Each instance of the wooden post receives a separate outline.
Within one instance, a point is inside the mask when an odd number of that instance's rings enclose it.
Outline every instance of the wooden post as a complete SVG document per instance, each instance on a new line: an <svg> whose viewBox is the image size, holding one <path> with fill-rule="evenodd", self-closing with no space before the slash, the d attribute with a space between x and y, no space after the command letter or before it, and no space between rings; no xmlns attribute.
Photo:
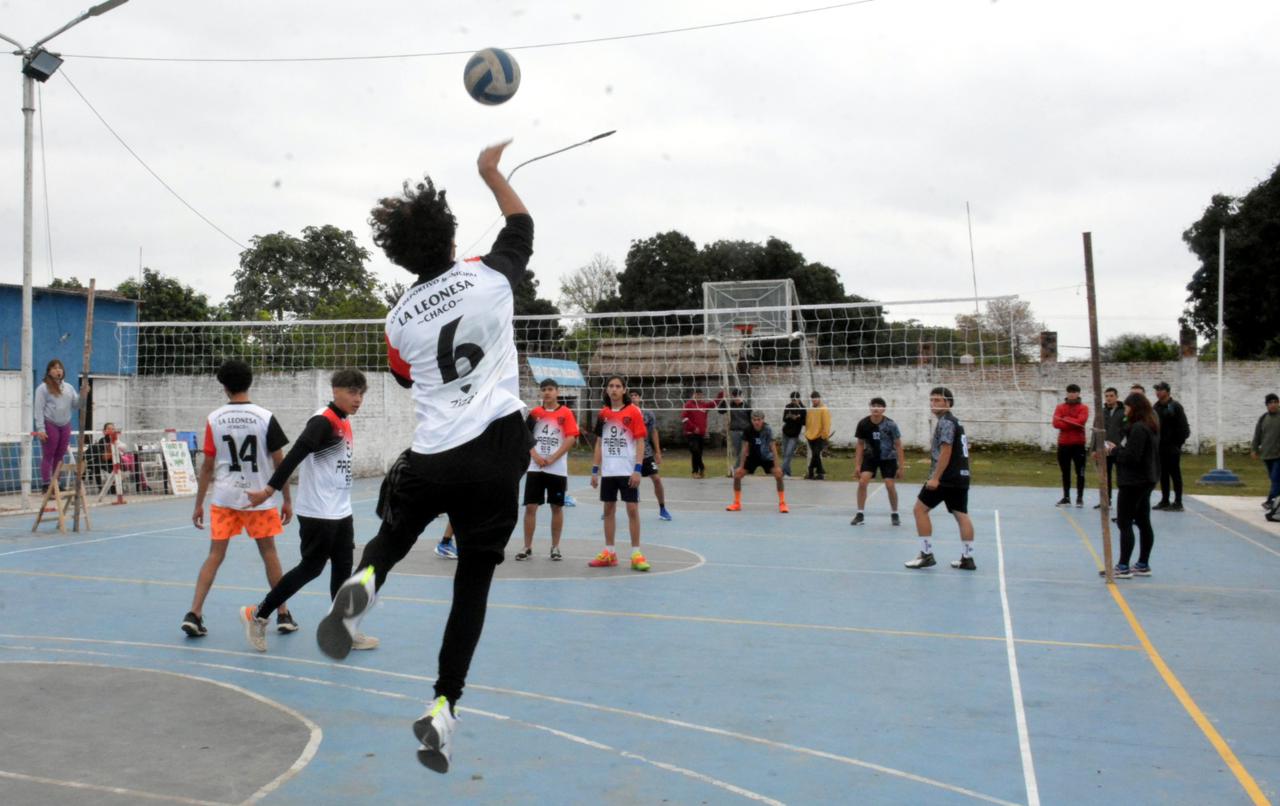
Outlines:
<svg viewBox="0 0 1280 806"><path fill-rule="evenodd" d="M87 300L83 362L83 381L78 451L75 465L73 503L74 511L73 532L79 532L82 508L86 531L91 529L85 490L86 451L85 441L86 431L85 424L92 406L90 374L96 285L96 279L90 278Z"/></svg>
<svg viewBox="0 0 1280 806"><path fill-rule="evenodd" d="M1092 445L1095 468L1098 475L1098 486L1100 497L1100 515L1103 541L1104 575L1107 584L1114 584L1110 519L1110 491L1107 483L1105 437L1105 427L1097 318L1096 294L1091 233L1086 231L1083 235L1090 340L1092 379L1095 406Z"/></svg>

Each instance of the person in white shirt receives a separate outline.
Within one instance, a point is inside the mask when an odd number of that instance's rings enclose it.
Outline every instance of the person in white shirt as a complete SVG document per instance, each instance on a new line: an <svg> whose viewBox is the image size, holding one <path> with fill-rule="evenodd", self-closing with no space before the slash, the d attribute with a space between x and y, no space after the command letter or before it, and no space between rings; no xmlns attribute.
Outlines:
<svg viewBox="0 0 1280 806"><path fill-rule="evenodd" d="M555 379L547 378L540 382L541 404L530 411L526 422L537 444L530 450L530 463L526 473L524 499L524 548L514 556L517 561L526 561L532 557L532 544L536 526L538 507L545 503L551 506L551 539L550 560L562 561L562 555L559 547L563 525L563 513L568 477L567 453L573 448L580 432L572 411L558 402L559 387Z"/></svg>
<svg viewBox="0 0 1280 806"><path fill-rule="evenodd" d="M289 442L273 413L251 402L248 392L253 378L251 367L240 359L228 359L218 368L216 376L224 388L228 403L212 412L206 420L203 449L204 459L200 469L192 521L197 529L205 529L204 503L211 486L210 526L211 538L209 553L199 572L191 609L180 626L189 637L201 637L207 634L202 617L203 604L225 557L230 538L244 531L254 540L264 563L268 582L273 588L280 580L282 573L274 538L292 518L291 495L287 487L283 489L283 519L273 499L251 504L247 492L262 488L283 458L283 447ZM299 629L286 606L277 610L277 626L282 633Z"/></svg>
<svg viewBox="0 0 1280 806"><path fill-rule="evenodd" d="M483 625L491 581L518 520L520 479L528 464L532 439L524 421L513 325L514 290L523 277L532 252L533 220L497 165L508 142L483 149L477 161L480 176L494 196L506 222L488 255L456 261L456 221L445 198L428 177L379 202L370 214L374 240L391 261L415 274L416 280L387 315L385 329L390 370L401 385L410 389L417 422L412 446L399 456L384 478L377 507L381 528L365 547L355 575L339 589L330 612L317 628L317 642L324 653L339 660L350 652L360 619L367 613L391 569L405 557L427 525L438 516L446 514L456 533L458 556L452 603L439 653L434 697L414 726L420 763L437 772L449 771L456 720L455 710Z"/></svg>

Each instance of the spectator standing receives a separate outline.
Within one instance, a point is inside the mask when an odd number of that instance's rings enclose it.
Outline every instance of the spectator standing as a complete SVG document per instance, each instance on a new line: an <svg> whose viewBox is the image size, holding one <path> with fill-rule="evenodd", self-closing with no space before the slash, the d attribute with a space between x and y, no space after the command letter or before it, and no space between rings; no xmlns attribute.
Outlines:
<svg viewBox="0 0 1280 806"><path fill-rule="evenodd" d="M1150 496L1160 471L1159 458L1160 428L1158 419L1145 395L1133 392L1124 401L1126 422L1121 443L1106 442L1106 450L1116 456L1118 484L1117 501L1117 521L1120 533L1120 558L1113 571L1114 578L1127 579L1134 575L1150 576L1149 560L1154 541L1154 535L1150 519ZM1134 525L1138 527L1140 540L1139 559L1131 568L1129 564L1134 547Z"/></svg>
<svg viewBox="0 0 1280 806"><path fill-rule="evenodd" d="M806 479L821 480L825 479L825 469L822 463L822 452L830 438L832 431L830 410L824 404L819 392L813 391L810 396L811 400L811 408L807 411L805 435L809 446L810 458Z"/></svg>
<svg viewBox="0 0 1280 806"><path fill-rule="evenodd" d="M1157 401L1154 405L1154 410L1159 420L1159 452L1161 499L1152 509L1179 512L1183 511L1183 483L1180 465L1182 449L1190 434L1189 424L1183 406L1171 396L1171 388L1167 382L1160 381L1155 386ZM1171 485L1174 497L1170 501L1170 489Z"/></svg>
<svg viewBox="0 0 1280 806"><path fill-rule="evenodd" d="M1125 412L1124 405L1118 400L1118 392L1115 388L1109 387L1104 391L1104 400L1103 415L1105 435L1105 441L1118 445L1123 439L1123 430L1125 423ZM1113 477L1116 460L1114 454L1107 453L1105 457L1106 461L1108 502L1110 505L1112 490L1114 486ZM1102 507L1100 503L1094 509Z"/></svg>
<svg viewBox="0 0 1280 806"><path fill-rule="evenodd" d="M1066 399L1055 408L1052 424L1059 432L1057 454L1061 475L1063 497L1057 502L1058 506L1070 506L1071 469L1074 465L1076 482L1076 507L1083 507L1084 469L1086 453L1086 427L1090 409L1080 400L1080 387L1073 383L1068 385Z"/></svg>
<svg viewBox="0 0 1280 806"><path fill-rule="evenodd" d="M785 478L791 478L791 462L796 452L801 437L805 428L807 413L802 401L800 391L791 391L789 401L784 408L782 432L783 437L781 470Z"/></svg>
<svg viewBox="0 0 1280 806"><path fill-rule="evenodd" d="M56 475L69 446L72 432L72 415L82 405L76 387L64 380L65 368L62 362L55 358L48 362L43 382L35 391L34 406L34 425L35 435L43 445L40 469L42 488L47 490Z"/></svg>
<svg viewBox="0 0 1280 806"><path fill-rule="evenodd" d="M703 462L703 453L707 432L707 410L715 408L715 404L704 399L704 393L701 389L692 391L691 399L685 402L681 415L684 436L689 447L691 456L691 477L697 479L705 478L705 466Z"/></svg>
<svg viewBox="0 0 1280 806"><path fill-rule="evenodd" d="M1265 398L1266 411L1262 414L1257 422L1251 443L1251 453L1254 459L1261 458L1266 468L1270 482L1267 499L1263 505L1268 511L1268 519L1272 520L1276 517L1274 511L1280 498L1280 398L1274 393L1268 393Z"/></svg>

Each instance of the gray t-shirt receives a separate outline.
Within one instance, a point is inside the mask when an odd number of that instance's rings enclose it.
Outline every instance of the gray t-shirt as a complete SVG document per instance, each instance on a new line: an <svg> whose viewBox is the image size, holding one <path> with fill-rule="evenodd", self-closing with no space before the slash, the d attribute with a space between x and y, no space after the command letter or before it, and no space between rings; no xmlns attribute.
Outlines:
<svg viewBox="0 0 1280 806"><path fill-rule="evenodd" d="M656 416L650 410L646 409L642 411L642 418L646 431L644 454L644 458L649 459L653 458L655 454L653 439L653 435L657 432Z"/></svg>
<svg viewBox="0 0 1280 806"><path fill-rule="evenodd" d="M949 417L942 417L938 421L933 433L931 445L931 473L937 465L943 445L954 445L956 432L956 421Z"/></svg>
<svg viewBox="0 0 1280 806"><path fill-rule="evenodd" d="M50 394L46 384L42 381L35 391L34 410L34 431L45 431L45 420L59 426L65 426L71 422L72 412L80 407L79 395L75 387L66 381L61 381L61 394L56 395Z"/></svg>

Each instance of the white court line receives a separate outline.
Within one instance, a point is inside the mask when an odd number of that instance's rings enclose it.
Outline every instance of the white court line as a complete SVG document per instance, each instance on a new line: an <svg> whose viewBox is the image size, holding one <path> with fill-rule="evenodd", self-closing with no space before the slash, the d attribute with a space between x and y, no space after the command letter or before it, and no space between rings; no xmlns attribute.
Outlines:
<svg viewBox="0 0 1280 806"><path fill-rule="evenodd" d="M168 670L119 666L102 663L90 663L82 661L0 661L0 663L19 665L45 665L78 666L114 669L168 675L211 684L233 691L270 706L296 719L308 729L309 735L308 741L300 755L289 768L259 789L242 802L242 806L258 802L296 775L315 757L322 739L323 733L317 724L299 712L281 703L236 685L213 679ZM139 792L139 795L190 804L204 804L208 802L170 796L154 795ZM111 788L85 785L89 789L115 791ZM72 782L59 782L51 780L47 782L77 785Z"/></svg>
<svg viewBox="0 0 1280 806"><path fill-rule="evenodd" d="M1022 764L1029 806L1039 806L1040 802L1020 681L1010 610L1008 600L999 510L994 513L998 563L998 577L1005 635L1005 640Z"/></svg>
<svg viewBox="0 0 1280 806"><path fill-rule="evenodd" d="M40 551L45 551L57 548L78 546L89 544L107 542L138 536L154 534L188 528L188 526L177 526L160 529L143 531L86 540L21 549L4 552L0 552L0 557Z"/></svg>
<svg viewBox="0 0 1280 806"><path fill-rule="evenodd" d="M138 799L152 800L184 804L191 806L232 806L232 804L216 801L205 801L176 796L163 795L132 789L91 784L63 779L54 779L0 770L0 779L7 779L93 792L118 795Z"/></svg>
<svg viewBox="0 0 1280 806"><path fill-rule="evenodd" d="M827 760L914 782L978 800L1003 806L1018 806L1022 805L939 780L860 759L735 731L594 703L534 692L480 684L468 683L468 689L564 705L656 723ZM420 682L433 683L435 679L429 676L301 658L215 648L110 639L20 634L0 634L0 638L86 644L135 647L165 650L182 653L199 653L254 658L264 661L311 666Z"/></svg>
<svg viewBox="0 0 1280 806"><path fill-rule="evenodd" d="M1201 518L1271 554L1280 557L1280 552L1275 549L1257 541L1238 531L1205 515L1199 511L1191 510L1195 514Z"/></svg>

